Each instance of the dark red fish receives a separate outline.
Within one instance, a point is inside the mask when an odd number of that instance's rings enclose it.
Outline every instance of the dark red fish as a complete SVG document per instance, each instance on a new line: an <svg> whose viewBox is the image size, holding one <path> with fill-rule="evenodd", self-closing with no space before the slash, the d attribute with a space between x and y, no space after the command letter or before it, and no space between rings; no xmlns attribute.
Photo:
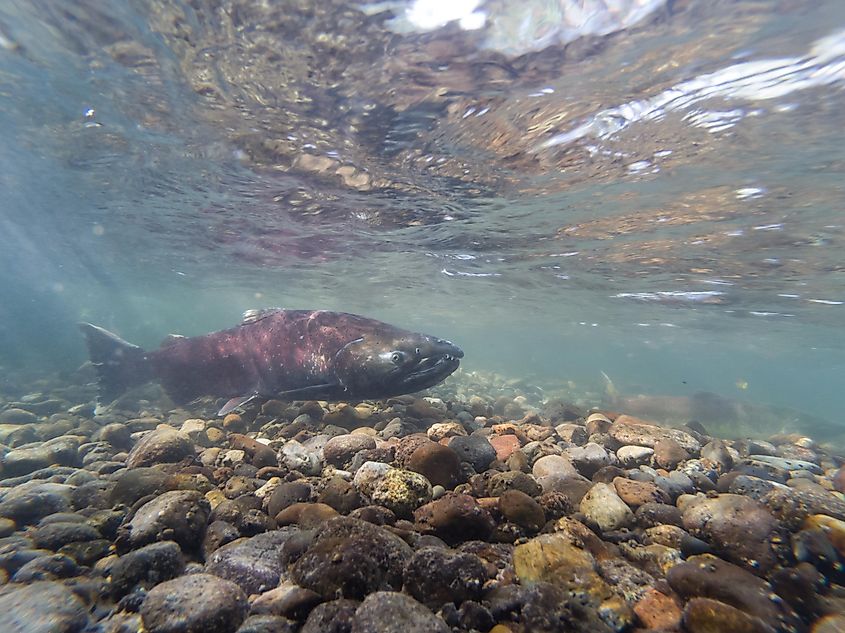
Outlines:
<svg viewBox="0 0 845 633"><path fill-rule="evenodd" d="M98 373L101 400L108 404L130 388L156 379L176 403L183 404L205 395L230 398L221 415L254 398L323 399L327 400L381 398L418 391L436 385L456 370L463 355L462 350L450 342L428 335L407 331L373 319L343 312L268 309L246 313L243 322L236 327L196 337L171 337L156 350L146 351L101 328L88 323L79 324L86 338L91 360Z"/></svg>

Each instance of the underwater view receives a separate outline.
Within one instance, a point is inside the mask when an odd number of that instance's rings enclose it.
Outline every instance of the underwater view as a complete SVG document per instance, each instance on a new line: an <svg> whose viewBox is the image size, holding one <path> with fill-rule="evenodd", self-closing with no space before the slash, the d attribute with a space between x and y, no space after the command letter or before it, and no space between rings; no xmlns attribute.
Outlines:
<svg viewBox="0 0 845 633"><path fill-rule="evenodd" d="M0 0L0 597L0 633L574 633L647 632L833 633L845 630L845 12L843 0Z"/></svg>

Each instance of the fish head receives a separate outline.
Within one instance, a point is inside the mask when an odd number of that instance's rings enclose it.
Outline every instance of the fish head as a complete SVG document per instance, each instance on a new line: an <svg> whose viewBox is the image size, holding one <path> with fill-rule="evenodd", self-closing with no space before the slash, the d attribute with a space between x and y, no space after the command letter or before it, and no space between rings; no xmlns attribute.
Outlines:
<svg viewBox="0 0 845 633"><path fill-rule="evenodd" d="M347 343L335 356L333 369L337 378L351 397L378 398L416 392L438 384L458 368L463 351L451 342L428 335L396 330L383 332L367 333Z"/></svg>

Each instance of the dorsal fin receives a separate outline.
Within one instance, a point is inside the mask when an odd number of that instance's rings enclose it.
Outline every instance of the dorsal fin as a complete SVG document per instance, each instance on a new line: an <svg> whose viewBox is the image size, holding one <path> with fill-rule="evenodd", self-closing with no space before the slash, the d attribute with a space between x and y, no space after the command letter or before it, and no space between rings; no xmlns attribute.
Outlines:
<svg viewBox="0 0 845 633"><path fill-rule="evenodd" d="M244 325L254 323L281 310L281 308L272 308L252 309L244 311L241 324Z"/></svg>
<svg viewBox="0 0 845 633"><path fill-rule="evenodd" d="M164 338L160 344L160 347L166 347L186 338L185 336L171 333Z"/></svg>

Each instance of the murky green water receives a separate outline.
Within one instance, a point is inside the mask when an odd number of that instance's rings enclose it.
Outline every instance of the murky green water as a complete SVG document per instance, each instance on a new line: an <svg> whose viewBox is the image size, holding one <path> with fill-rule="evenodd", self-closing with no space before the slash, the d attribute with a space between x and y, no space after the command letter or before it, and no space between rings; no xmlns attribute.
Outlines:
<svg viewBox="0 0 845 633"><path fill-rule="evenodd" d="M348 310L449 337L465 348L465 370L493 370L592 401L607 397L606 373L621 398L643 394L687 397L703 390L750 409L742 422L769 430L822 428L831 435L841 418L845 313L842 90L845 83L845 5L838 1L531 2L522 9L504 2L477 3L433 22L423 15L429 3L257 2L0 1L0 192L0 361L7 386L30 374L75 368L86 359L75 322L91 320L149 347L171 331L194 335L234 324L244 309L270 305Z"/></svg>

